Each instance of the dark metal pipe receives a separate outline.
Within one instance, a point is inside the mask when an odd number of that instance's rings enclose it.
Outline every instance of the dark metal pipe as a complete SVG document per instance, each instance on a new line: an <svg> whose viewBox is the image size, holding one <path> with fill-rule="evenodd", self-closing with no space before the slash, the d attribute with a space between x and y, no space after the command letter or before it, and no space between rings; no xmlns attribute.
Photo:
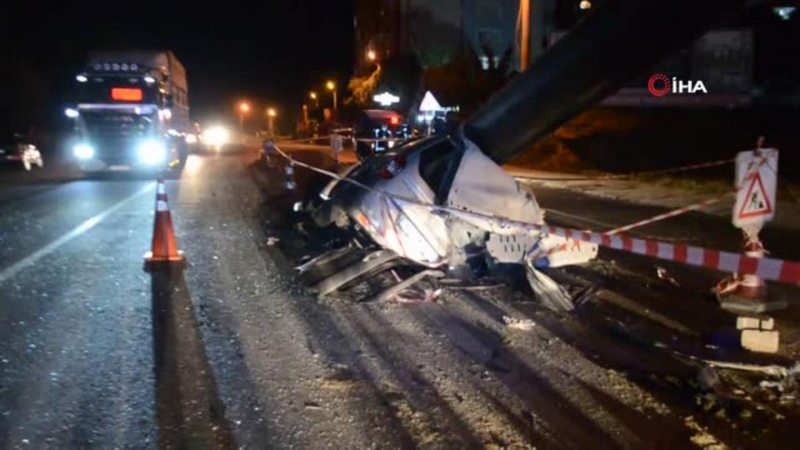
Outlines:
<svg viewBox="0 0 800 450"><path fill-rule="evenodd" d="M650 68L671 52L691 42L720 21L725 15L736 11L749 2L745 0L608 0L597 6L595 10L535 62L530 69L512 81L483 105L464 123L464 134L497 163L504 163L530 148L532 144L581 111L595 104L618 89L625 83Z"/></svg>

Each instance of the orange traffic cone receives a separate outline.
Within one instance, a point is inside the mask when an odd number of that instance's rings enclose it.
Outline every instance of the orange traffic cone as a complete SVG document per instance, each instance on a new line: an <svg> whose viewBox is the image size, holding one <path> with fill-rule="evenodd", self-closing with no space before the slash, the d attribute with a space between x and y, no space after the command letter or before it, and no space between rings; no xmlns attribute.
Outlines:
<svg viewBox="0 0 800 450"><path fill-rule="evenodd" d="M146 268L151 268L158 264L171 264L175 263L179 264L184 262L184 257L182 252L178 248L170 213L167 202L163 181L159 180L156 192L156 207L153 236L152 241L152 250L144 255Z"/></svg>

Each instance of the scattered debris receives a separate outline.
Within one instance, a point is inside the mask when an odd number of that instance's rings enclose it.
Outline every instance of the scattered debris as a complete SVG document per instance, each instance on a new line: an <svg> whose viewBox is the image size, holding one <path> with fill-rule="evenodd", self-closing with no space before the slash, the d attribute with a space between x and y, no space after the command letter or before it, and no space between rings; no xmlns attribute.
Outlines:
<svg viewBox="0 0 800 450"><path fill-rule="evenodd" d="M690 437L690 441L697 446L707 450L724 450L728 448L728 446L721 442L697 422L693 416L687 416L684 421L685 426L693 432L693 435Z"/></svg>
<svg viewBox="0 0 800 450"><path fill-rule="evenodd" d="M674 285L675 286L681 286L678 282L674 277L670 276L666 269L662 267L656 266L656 270L658 278L662 280L664 280Z"/></svg>
<svg viewBox="0 0 800 450"><path fill-rule="evenodd" d="M789 369L783 366L777 365L762 365L738 363L712 360L701 360L709 366L726 369L731 369L759 373L774 377L785 378L791 374L800 372L800 363Z"/></svg>
<svg viewBox="0 0 800 450"><path fill-rule="evenodd" d="M573 301L575 308L577 309L581 307L586 303L595 298L596 294L600 288L600 284L595 283L589 286L584 289L576 294Z"/></svg>
<svg viewBox="0 0 800 450"><path fill-rule="evenodd" d="M420 288L415 288L408 288L394 295L393 299L399 303L413 303L436 302L442 293L442 289Z"/></svg>
<svg viewBox="0 0 800 450"><path fill-rule="evenodd" d="M713 391L721 384L721 380L717 372L714 368L710 367L703 367L698 374L698 380L700 384L701 388L707 391Z"/></svg>
<svg viewBox="0 0 800 450"><path fill-rule="evenodd" d="M540 271L534 268L529 266L526 271L526 275L530 286L539 300L548 308L556 312L566 312L574 310L574 305L568 292L559 284L554 280Z"/></svg>
<svg viewBox="0 0 800 450"><path fill-rule="evenodd" d="M508 316L504 316L503 320L508 328L518 330L524 331L528 331L532 330L535 326L535 322L529 319L519 319Z"/></svg>
<svg viewBox="0 0 800 450"><path fill-rule="evenodd" d="M318 403L313 401L305 401L303 406L307 409L312 410L321 410L322 406Z"/></svg>

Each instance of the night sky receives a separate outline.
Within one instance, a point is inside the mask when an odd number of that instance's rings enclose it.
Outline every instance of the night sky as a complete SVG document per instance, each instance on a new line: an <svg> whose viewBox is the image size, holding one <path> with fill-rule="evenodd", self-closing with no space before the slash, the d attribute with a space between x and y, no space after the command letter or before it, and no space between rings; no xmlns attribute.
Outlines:
<svg viewBox="0 0 800 450"><path fill-rule="evenodd" d="M261 106L268 102L284 109L298 109L309 89L321 90L325 79L334 78L345 84L352 66L353 52L353 1L339 0L285 0L252 2L248 4L215 1L186 3L151 1L64 2L56 6L29 0L24 7L2 6L2 49L7 70L2 73L2 120L19 127L26 119L18 110L20 84L34 84L38 108L52 108L55 114L60 114L62 105L67 99L74 76L80 69L87 51L111 49L171 49L185 65L189 80L192 115L198 120L217 118L222 114L232 115L233 106L238 99L246 98ZM54 120L38 118L38 122ZM43 117L40 111L33 116Z"/></svg>

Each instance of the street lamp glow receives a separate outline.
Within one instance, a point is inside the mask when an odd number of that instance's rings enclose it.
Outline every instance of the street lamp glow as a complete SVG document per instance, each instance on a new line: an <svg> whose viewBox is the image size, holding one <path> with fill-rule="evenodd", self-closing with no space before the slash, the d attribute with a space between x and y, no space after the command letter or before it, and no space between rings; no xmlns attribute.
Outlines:
<svg viewBox="0 0 800 450"><path fill-rule="evenodd" d="M241 113L247 113L250 111L250 107L249 103L245 102L241 102L239 105L239 109Z"/></svg>
<svg viewBox="0 0 800 450"><path fill-rule="evenodd" d="M312 91L312 92L309 93L309 97L314 100L317 100L317 93Z"/></svg>
<svg viewBox="0 0 800 450"><path fill-rule="evenodd" d="M376 51L371 49L367 51L367 59L374 62L377 58L377 53L375 52Z"/></svg>
<svg viewBox="0 0 800 450"><path fill-rule="evenodd" d="M273 118L277 116L277 112L275 108L268 108L267 110L267 114L269 117L273 117Z"/></svg>
<svg viewBox="0 0 800 450"><path fill-rule="evenodd" d="M583 10L587 10L591 8L593 6L592 5L591 1L587 0L582 0L579 4L579 9Z"/></svg>
<svg viewBox="0 0 800 450"><path fill-rule="evenodd" d="M330 80L326 82L326 88L329 90L334 91L336 87L336 85L334 81Z"/></svg>

